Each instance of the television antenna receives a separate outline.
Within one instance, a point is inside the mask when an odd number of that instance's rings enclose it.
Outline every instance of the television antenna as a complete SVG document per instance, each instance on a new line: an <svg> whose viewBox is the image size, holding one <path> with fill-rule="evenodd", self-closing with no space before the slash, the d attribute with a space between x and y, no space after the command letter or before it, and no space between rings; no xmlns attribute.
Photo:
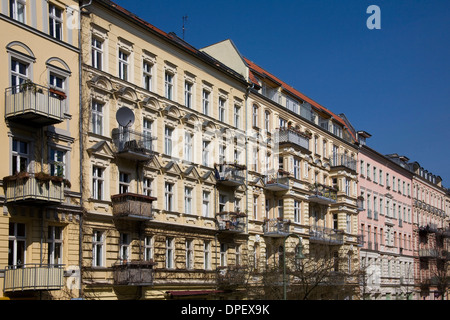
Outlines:
<svg viewBox="0 0 450 320"><path fill-rule="evenodd" d="M183 21L182 32L183 30L183 41L185 38L185 23L187 22L188 16L186 15L182 17Z"/></svg>

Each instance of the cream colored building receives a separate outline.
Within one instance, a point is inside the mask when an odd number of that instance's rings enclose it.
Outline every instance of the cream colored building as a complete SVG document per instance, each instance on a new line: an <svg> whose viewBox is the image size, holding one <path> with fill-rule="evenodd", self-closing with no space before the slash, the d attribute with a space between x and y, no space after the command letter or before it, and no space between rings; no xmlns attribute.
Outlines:
<svg viewBox="0 0 450 320"><path fill-rule="evenodd" d="M78 10L77 1L63 0L48 1L2 0L0 4L0 61L1 87L3 92L0 98L2 124L0 126L0 142L3 154L0 177L2 182L0 228L0 297L12 299L68 299L79 295L79 224L81 215L79 174L80 170L78 136L79 89Z"/></svg>
<svg viewBox="0 0 450 320"><path fill-rule="evenodd" d="M358 233L357 186L356 162L358 149L355 132L344 115L337 115L301 93L250 60L243 58L231 40L226 40L202 49L243 75L253 84L247 104L245 129L248 137L247 152L247 170L248 190L246 207L249 221L249 236L248 247L250 260L256 272L285 264L283 248L286 240L286 253L294 250L300 239L307 259L315 260L321 257L329 261L334 261L332 266L321 265L324 270L328 268L329 275L336 271L346 275L345 283L350 291L334 290L323 281L320 286L326 289L321 292L316 292L314 298L319 299L325 298L338 299L350 298L355 295L356 276L359 272L358 249L361 239Z"/></svg>
<svg viewBox="0 0 450 320"><path fill-rule="evenodd" d="M169 299L179 297L238 297L239 290L224 296L224 289L236 288L237 281L229 278L228 270L234 270L242 264L247 252L247 226L245 222L237 224L235 218L244 218L245 180L240 176L235 176L232 168L245 163L244 114L248 84L244 77L202 52L192 47L174 34L166 33L139 19L126 10L107 1L93 1L82 16L82 90L83 162L83 206L86 212L82 228L83 253L82 286L84 299ZM232 163L225 166L224 160Z"/></svg>

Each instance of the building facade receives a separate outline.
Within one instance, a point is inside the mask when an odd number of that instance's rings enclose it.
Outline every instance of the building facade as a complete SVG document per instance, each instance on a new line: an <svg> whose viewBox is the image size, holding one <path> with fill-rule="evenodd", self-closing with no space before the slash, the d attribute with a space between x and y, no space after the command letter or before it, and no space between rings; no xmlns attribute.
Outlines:
<svg viewBox="0 0 450 320"><path fill-rule="evenodd" d="M408 168L407 157L397 157L395 162L391 157L382 155L365 144L365 138L371 136L363 132L359 132L361 144L358 155L359 167L359 181L358 186L362 207L359 215L360 231L364 236L364 245L360 249L361 264L365 274L362 284L363 299L386 300L401 300L412 299L414 290L414 248L412 194L412 175Z"/></svg>
<svg viewBox="0 0 450 320"><path fill-rule="evenodd" d="M0 98L2 121L0 128L0 141L4 154L0 175L2 179L2 213L0 217L0 284L2 297L17 298L67 299L78 296L80 256L79 251L79 223L81 218L79 174L80 170L78 137L79 87L78 12L77 2L68 0L54 1L43 1L1 0L0 5L0 27L2 34L0 41L0 61L1 87L4 92Z"/></svg>

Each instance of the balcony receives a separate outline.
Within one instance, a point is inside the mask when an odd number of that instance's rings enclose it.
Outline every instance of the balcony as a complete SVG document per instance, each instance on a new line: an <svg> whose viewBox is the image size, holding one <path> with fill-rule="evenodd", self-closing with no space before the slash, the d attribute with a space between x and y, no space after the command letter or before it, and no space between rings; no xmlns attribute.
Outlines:
<svg viewBox="0 0 450 320"><path fill-rule="evenodd" d="M247 216L245 213L237 212L221 212L216 215L216 219L219 231L226 232L234 232L241 233L246 231L246 220Z"/></svg>
<svg viewBox="0 0 450 320"><path fill-rule="evenodd" d="M432 258L436 258L440 257L439 250L435 249L419 249L419 258L427 259Z"/></svg>
<svg viewBox="0 0 450 320"><path fill-rule="evenodd" d="M298 147L302 149L308 153L310 153L309 148L309 144L310 136L304 133L298 131L292 128L279 128L275 134L275 143L281 146L287 144L295 146L293 147Z"/></svg>
<svg viewBox="0 0 450 320"><path fill-rule="evenodd" d="M7 292L28 291L43 290L60 290L63 286L63 269L62 265L51 265L27 264L26 265L16 266L9 266L5 269L4 280L4 291Z"/></svg>
<svg viewBox="0 0 450 320"><path fill-rule="evenodd" d="M33 205L48 205L60 203L64 202L64 179L60 177L52 176L42 173L33 174L25 172L22 172L15 175L6 177L3 178L3 186L5 190L5 197L6 203L17 203Z"/></svg>
<svg viewBox="0 0 450 320"><path fill-rule="evenodd" d="M59 92L51 88L40 86L28 80L20 85L5 89L5 119L12 122L17 122L25 125L38 126L36 127L52 125L62 122L64 119L65 101L66 97L64 93Z"/></svg>
<svg viewBox="0 0 450 320"><path fill-rule="evenodd" d="M338 230L333 229L319 226L311 226L310 232L309 233L310 237L310 241L311 243L315 243L331 245L339 245L343 244L343 232Z"/></svg>
<svg viewBox="0 0 450 320"><path fill-rule="evenodd" d="M136 260L132 261L122 261L113 265L113 276L115 285L140 286L147 286L153 284L154 276L154 271L153 266L156 264L151 260L149 261Z"/></svg>
<svg viewBox="0 0 450 320"><path fill-rule="evenodd" d="M334 188L326 186L321 184L316 183L309 186L312 193L308 198L311 202L315 202L316 203L325 205L332 204L336 203L337 199L337 192Z"/></svg>
<svg viewBox="0 0 450 320"><path fill-rule="evenodd" d="M245 182L244 170L246 169L246 165L241 165L234 163L225 163L221 164L215 165L215 176L218 183L224 185L233 187L243 185Z"/></svg>
<svg viewBox="0 0 450 320"><path fill-rule="evenodd" d="M124 193L111 196L112 206L113 212L113 216L117 218L140 221L151 220L154 218L152 210L152 202L157 199L154 197L131 193Z"/></svg>
<svg viewBox="0 0 450 320"><path fill-rule="evenodd" d="M344 168L349 169L355 172L356 172L356 160L346 154L333 154L332 158L330 159L330 163L331 169Z"/></svg>
<svg viewBox="0 0 450 320"><path fill-rule="evenodd" d="M265 181L265 187L267 190L274 191L284 191L289 189L289 173L283 172L278 172L278 173L274 175L270 175L266 177L265 178L264 183Z"/></svg>
<svg viewBox="0 0 450 320"><path fill-rule="evenodd" d="M289 234L290 220L278 218L273 218L275 219L266 219L263 227L264 229L264 236L275 237L284 237L288 235Z"/></svg>
<svg viewBox="0 0 450 320"><path fill-rule="evenodd" d="M153 137L143 133L134 131L127 128L115 128L112 133L113 143L115 147L116 156L126 159L130 160L141 161L146 161L151 159L153 155L152 144Z"/></svg>

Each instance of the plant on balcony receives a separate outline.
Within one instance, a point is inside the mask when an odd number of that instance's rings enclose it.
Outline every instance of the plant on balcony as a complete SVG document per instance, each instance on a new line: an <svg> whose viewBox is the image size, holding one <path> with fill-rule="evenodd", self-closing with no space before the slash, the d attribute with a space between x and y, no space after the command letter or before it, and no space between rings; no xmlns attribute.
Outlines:
<svg viewBox="0 0 450 320"><path fill-rule="evenodd" d="M58 99L63 100L67 98L66 94L62 91L58 90L54 88L49 88L49 92L56 96Z"/></svg>
<svg viewBox="0 0 450 320"><path fill-rule="evenodd" d="M30 176L31 175L27 172L23 171L19 172L16 172L15 174L8 176L3 177L3 181L6 182L20 180L24 179L28 179Z"/></svg>
<svg viewBox="0 0 450 320"><path fill-rule="evenodd" d="M64 183L65 186L69 188L71 187L71 184L69 180L64 178L63 176L59 176L51 175L47 173L43 172L39 172L34 175L36 180L40 182L42 184L47 182L50 181L62 183Z"/></svg>

